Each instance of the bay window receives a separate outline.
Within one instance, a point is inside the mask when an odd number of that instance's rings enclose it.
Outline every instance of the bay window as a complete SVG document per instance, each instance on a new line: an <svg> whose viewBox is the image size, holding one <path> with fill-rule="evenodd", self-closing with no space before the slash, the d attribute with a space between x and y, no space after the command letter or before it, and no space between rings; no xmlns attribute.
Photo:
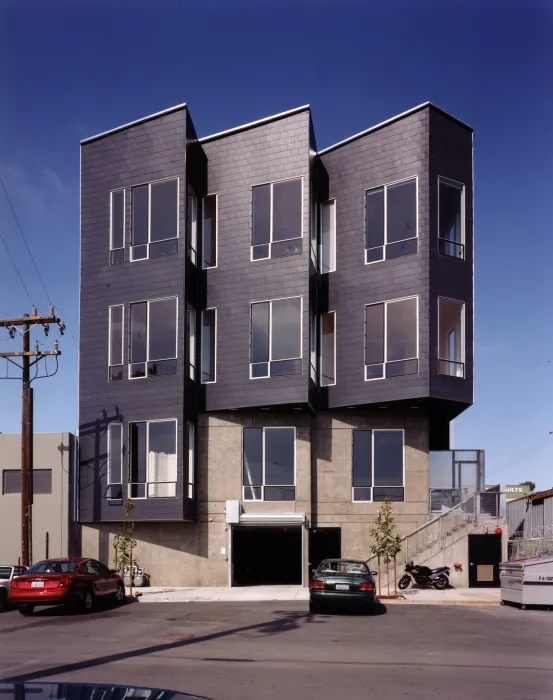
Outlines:
<svg viewBox="0 0 553 700"><path fill-rule="evenodd" d="M465 259L464 214L465 185L440 177L438 181L438 211L439 227L438 232L440 253L461 259Z"/></svg>
<svg viewBox="0 0 553 700"><path fill-rule="evenodd" d="M175 497L177 481L177 455L176 451L177 437L177 420L164 420L133 422L129 423L129 443L130 447L129 464L129 498L144 498Z"/></svg>
<svg viewBox="0 0 553 700"><path fill-rule="evenodd" d="M178 200L179 182L178 177L133 187L131 191L132 218L131 237L131 260L135 261L177 253L178 248Z"/></svg>
<svg viewBox="0 0 553 700"><path fill-rule="evenodd" d="M171 374L176 374L177 367L177 297L134 303L130 305L130 358L129 377L132 379Z"/></svg>
<svg viewBox="0 0 553 700"><path fill-rule="evenodd" d="M409 298L368 305L365 308L365 381L401 376L418 373L418 296Z"/></svg>
<svg viewBox="0 0 553 700"><path fill-rule="evenodd" d="M303 210L303 187L301 178L287 180L252 187L252 260L282 257L302 252Z"/></svg>
<svg viewBox="0 0 553 700"><path fill-rule="evenodd" d="M464 379L465 373L464 348L465 344L464 333L464 303L456 300L440 297L438 301L438 373Z"/></svg>
<svg viewBox="0 0 553 700"><path fill-rule="evenodd" d="M372 263L399 257L417 252L418 221L417 208L417 181L415 177L404 181L370 189L365 192L365 264Z"/></svg>
<svg viewBox="0 0 553 700"><path fill-rule="evenodd" d="M302 297L293 297L273 301L259 302L251 304L250 378L273 377L292 374L301 374L302 370Z"/></svg>

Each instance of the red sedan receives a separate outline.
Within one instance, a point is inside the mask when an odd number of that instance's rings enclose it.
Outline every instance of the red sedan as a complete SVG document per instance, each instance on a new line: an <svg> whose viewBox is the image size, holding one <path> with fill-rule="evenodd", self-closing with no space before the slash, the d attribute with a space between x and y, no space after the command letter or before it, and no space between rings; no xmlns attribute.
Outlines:
<svg viewBox="0 0 553 700"><path fill-rule="evenodd" d="M36 605L57 605L62 604L73 609L77 607L89 612L94 606L96 600L112 597L120 604L125 600L125 589L121 577L114 571L95 560L82 558L57 558L40 562L28 569L26 573L12 581L8 597L8 602L19 607L20 614L31 615Z"/></svg>

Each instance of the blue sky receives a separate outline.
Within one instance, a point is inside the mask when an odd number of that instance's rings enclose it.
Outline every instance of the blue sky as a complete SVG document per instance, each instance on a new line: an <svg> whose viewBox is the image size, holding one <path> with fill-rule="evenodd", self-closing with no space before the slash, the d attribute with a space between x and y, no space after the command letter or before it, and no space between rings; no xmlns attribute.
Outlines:
<svg viewBox="0 0 553 700"><path fill-rule="evenodd" d="M319 149L430 99L475 128L476 343L476 403L455 422L455 446L486 449L488 481L513 483L530 478L541 488L553 487L553 382L552 186L553 92L551 86L553 6L548 0L473 0L368 2L364 0L206 0L190 2L181 0L3 0L0 9L0 172L9 190L50 295L68 325L58 375L35 383L35 430L43 431L75 430L77 420L78 255L79 219L79 141L83 138L181 102L187 102L200 136L308 103L312 108ZM48 311L48 304L3 195L0 190L0 228L38 309ZM0 316L29 311L29 301L0 244ZM0 432L16 432L20 424L20 383L0 380ZM0 330L0 351L18 345Z"/></svg>

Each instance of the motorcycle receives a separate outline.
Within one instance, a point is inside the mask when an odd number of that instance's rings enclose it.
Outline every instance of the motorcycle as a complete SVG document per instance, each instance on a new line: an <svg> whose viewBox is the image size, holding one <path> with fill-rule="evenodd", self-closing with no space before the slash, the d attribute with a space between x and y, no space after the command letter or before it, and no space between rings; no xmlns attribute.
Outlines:
<svg viewBox="0 0 553 700"><path fill-rule="evenodd" d="M425 587L432 586L438 590L445 590L449 585L449 579L450 567L441 567L434 569L424 566L416 565L412 562L405 564L405 574L398 580L398 587L401 591L407 589L412 581L420 587Z"/></svg>

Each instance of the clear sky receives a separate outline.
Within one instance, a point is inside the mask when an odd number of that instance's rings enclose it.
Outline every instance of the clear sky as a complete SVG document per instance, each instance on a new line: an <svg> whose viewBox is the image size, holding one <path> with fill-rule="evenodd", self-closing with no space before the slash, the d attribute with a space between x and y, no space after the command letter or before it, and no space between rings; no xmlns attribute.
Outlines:
<svg viewBox="0 0 553 700"><path fill-rule="evenodd" d="M35 430L44 431L75 430L77 423L77 368L79 248L79 140L182 102L187 102L200 137L307 103L311 105L319 149L428 100L473 126L475 133L475 266L476 334L475 404L455 422L455 446L486 449L488 482L516 483L531 478L541 488L553 487L553 366L553 4L548 0L389 0L380 3L363 0L1 0L0 5L0 169L48 290L68 326L57 376L35 382ZM3 194L0 189L0 228L35 304L46 313L49 306ZM29 310L30 303L0 243L0 315L19 315ZM20 430L20 382L0 380L0 432ZM0 329L0 352L20 345ZM54 341L37 331L32 340ZM5 362L0 360L0 376L5 376Z"/></svg>

